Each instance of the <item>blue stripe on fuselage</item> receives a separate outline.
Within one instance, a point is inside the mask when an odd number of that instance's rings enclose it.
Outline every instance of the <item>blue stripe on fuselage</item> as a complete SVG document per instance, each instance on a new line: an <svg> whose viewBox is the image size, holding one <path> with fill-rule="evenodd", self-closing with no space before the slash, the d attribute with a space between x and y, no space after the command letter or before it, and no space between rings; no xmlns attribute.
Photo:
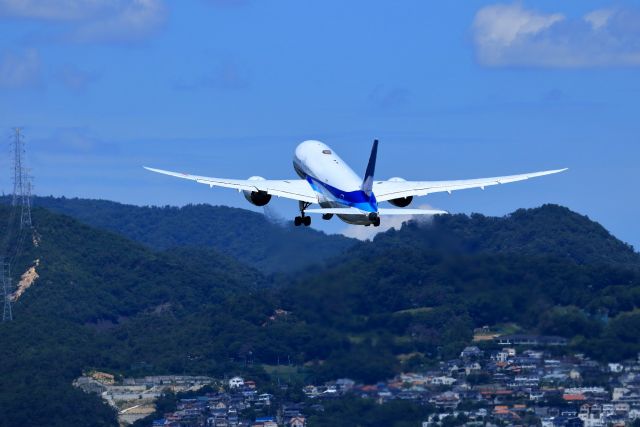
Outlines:
<svg viewBox="0 0 640 427"><path fill-rule="evenodd" d="M347 206L356 208L368 212L378 212L377 202L373 193L369 197L365 192L361 190L346 192L337 188L322 182L314 178L307 174L306 178L312 188L317 192L322 193L319 187L327 191L332 197L332 201Z"/></svg>

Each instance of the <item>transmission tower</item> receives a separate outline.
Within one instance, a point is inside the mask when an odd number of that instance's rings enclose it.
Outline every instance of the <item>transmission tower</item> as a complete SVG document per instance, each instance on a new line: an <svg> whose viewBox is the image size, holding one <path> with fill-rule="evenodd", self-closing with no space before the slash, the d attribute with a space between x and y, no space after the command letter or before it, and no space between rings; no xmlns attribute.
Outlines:
<svg viewBox="0 0 640 427"><path fill-rule="evenodd" d="M2 287L3 307L3 314L2 321L4 322L13 320L13 317L11 303L11 292L12 288L11 286L10 269L9 264L5 262L4 258L0 258L0 278Z"/></svg>
<svg viewBox="0 0 640 427"><path fill-rule="evenodd" d="M14 186L12 200L12 206L16 207L20 206L20 229L32 227L31 212L31 193L32 189L31 180L25 164L25 156L26 154L24 141L20 128L14 128L14 137L12 142L13 164L13 182Z"/></svg>
<svg viewBox="0 0 640 427"><path fill-rule="evenodd" d="M26 236L32 231L31 204L31 196L32 186L25 160L26 154L23 136L20 128L15 128L13 138L11 142L11 150L13 165L12 171L14 188L13 189L11 208L9 212L6 232L0 250L0 284L3 302L3 312L2 321L13 321L12 304L12 286L10 273L11 267L21 253Z"/></svg>

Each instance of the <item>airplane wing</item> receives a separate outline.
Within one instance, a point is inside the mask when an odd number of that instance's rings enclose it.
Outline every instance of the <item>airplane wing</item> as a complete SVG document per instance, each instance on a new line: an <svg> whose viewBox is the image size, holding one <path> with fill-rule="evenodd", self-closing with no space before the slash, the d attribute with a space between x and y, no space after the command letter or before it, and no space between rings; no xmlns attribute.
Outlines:
<svg viewBox="0 0 640 427"><path fill-rule="evenodd" d="M273 196L282 197L310 203L318 203L317 196L306 180L240 180L209 177L193 175L175 172L152 168L144 166L144 168L150 171L171 176L190 180L213 187L233 188L239 191L264 191Z"/></svg>
<svg viewBox="0 0 640 427"><path fill-rule="evenodd" d="M463 189L478 188L484 188L489 186L520 181L541 176L553 174L566 171L567 167L563 169L553 170L523 174L497 177L463 180L441 181L375 181L373 188L377 201L385 201L412 196L424 196L432 193L443 192L450 192Z"/></svg>

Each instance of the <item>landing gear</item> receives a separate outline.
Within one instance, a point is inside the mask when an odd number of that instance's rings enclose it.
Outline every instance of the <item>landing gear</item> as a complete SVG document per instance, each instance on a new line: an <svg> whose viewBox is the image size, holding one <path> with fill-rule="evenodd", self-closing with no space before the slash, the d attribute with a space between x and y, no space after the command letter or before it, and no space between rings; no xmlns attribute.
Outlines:
<svg viewBox="0 0 640 427"><path fill-rule="evenodd" d="M303 225L307 227L310 226L311 222L311 217L306 216L304 212L306 208L308 208L311 204L312 203L304 202L299 202L299 204L301 215L294 218L294 225L297 226Z"/></svg>
<svg viewBox="0 0 640 427"><path fill-rule="evenodd" d="M380 225L380 219L377 213L373 212L369 214L368 218L374 226L375 227L381 226Z"/></svg>
<svg viewBox="0 0 640 427"><path fill-rule="evenodd" d="M306 226L310 226L311 222L311 217L307 216L296 216L294 219L294 225L297 226L303 225Z"/></svg>

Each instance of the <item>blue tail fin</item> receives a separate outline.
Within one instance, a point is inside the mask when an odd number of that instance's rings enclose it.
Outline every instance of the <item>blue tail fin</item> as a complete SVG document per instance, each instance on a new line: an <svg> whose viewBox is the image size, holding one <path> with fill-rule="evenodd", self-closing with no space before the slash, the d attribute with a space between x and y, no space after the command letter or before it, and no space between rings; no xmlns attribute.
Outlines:
<svg viewBox="0 0 640 427"><path fill-rule="evenodd" d="M372 193L372 190L374 177L377 154L378 140L376 139L373 143L369 160L362 185L362 189L369 197Z"/></svg>

